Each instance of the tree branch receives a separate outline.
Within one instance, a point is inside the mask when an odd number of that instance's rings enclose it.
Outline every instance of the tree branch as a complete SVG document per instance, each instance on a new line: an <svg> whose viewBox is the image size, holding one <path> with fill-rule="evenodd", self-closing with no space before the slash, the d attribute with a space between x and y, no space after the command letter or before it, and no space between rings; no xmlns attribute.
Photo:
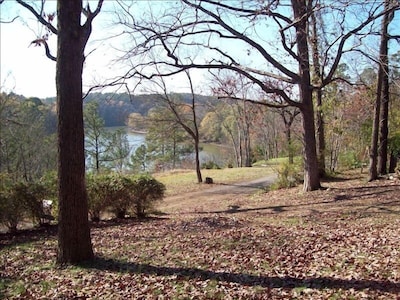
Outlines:
<svg viewBox="0 0 400 300"><path fill-rule="evenodd" d="M188 0L181 0L187 5L201 11L207 15L213 18L223 28L239 39L245 42L254 48L270 63L281 72L295 81L299 81L299 75L293 72L286 68L280 63L276 60L259 44L253 40L239 32L230 26L226 23L218 16L214 13L209 10L205 9L203 6L192 3ZM205 2L210 2L209 0Z"/></svg>
<svg viewBox="0 0 400 300"><path fill-rule="evenodd" d="M48 44L46 40L47 39L42 38L41 39L37 39L31 42L31 44L36 44L34 45L39 46L43 45L45 48L45 53L48 58L53 61L55 61L57 60L56 57L51 54L50 51Z"/></svg>
<svg viewBox="0 0 400 300"><path fill-rule="evenodd" d="M32 6L28 4L24 1L20 0L16 0L16 2L27 9L36 17L38 21L50 30L53 34L57 35L57 29L49 22L45 20L43 16L36 11Z"/></svg>
<svg viewBox="0 0 400 300"><path fill-rule="evenodd" d="M334 75L341 59L343 53L343 49L346 42L350 37L358 32L370 23L386 14L394 11L399 9L400 8L400 4L397 0L388 10L385 10L375 15L373 14L369 16L366 20L343 36L340 40L338 48L337 53L330 71L327 76L323 79L322 83L322 87L325 86L331 82Z"/></svg>
<svg viewBox="0 0 400 300"><path fill-rule="evenodd" d="M82 27L83 33L84 31L83 38L83 42L82 40L83 45L86 45L92 30L92 23L94 18L100 13L104 0L98 0L97 6L94 12L92 12L88 2L87 7L82 9L83 14L87 17L86 21Z"/></svg>

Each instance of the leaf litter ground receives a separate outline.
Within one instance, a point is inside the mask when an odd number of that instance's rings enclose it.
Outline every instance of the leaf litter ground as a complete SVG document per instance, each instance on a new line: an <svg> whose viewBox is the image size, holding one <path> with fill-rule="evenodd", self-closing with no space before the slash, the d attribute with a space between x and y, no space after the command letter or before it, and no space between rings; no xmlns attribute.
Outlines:
<svg viewBox="0 0 400 300"><path fill-rule="evenodd" d="M400 299L400 240L399 236L400 214L400 182L396 180L383 180L367 183L364 178L353 177L324 183L327 189L308 193L301 192L301 187L264 193L243 194L215 193L214 197L208 193L206 198L186 194L186 199L168 198L160 205L160 211L166 214L142 221L132 219L116 222L104 222L92 227L92 239L97 259L79 266L58 267L54 264L56 253L56 239L54 230L39 232L22 233L12 238L6 235L1 236L0 262L0 298L9 299Z"/></svg>

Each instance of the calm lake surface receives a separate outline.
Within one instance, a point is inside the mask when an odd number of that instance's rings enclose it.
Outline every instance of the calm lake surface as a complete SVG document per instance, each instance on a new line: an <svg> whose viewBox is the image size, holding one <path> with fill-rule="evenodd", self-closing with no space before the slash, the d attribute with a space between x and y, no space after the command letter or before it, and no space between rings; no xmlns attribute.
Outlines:
<svg viewBox="0 0 400 300"><path fill-rule="evenodd" d="M205 145L200 145L205 149L200 152L200 159L201 163L207 162L209 161L213 161L221 166L225 166L229 158L230 147L217 145L213 144L203 144ZM123 127L126 130L128 141L130 145L132 155L136 150L137 148L145 143L146 134L132 131L128 127ZM114 129L115 130L122 127L114 127L115 128L110 128L110 130Z"/></svg>

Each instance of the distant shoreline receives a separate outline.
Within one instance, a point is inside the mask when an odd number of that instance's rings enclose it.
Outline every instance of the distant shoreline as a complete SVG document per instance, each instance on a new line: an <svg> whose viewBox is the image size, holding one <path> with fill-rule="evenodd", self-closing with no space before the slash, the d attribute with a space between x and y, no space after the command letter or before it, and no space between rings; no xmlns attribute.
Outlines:
<svg viewBox="0 0 400 300"><path fill-rule="evenodd" d="M134 129L129 129L130 132L138 134L147 134L147 131L136 130Z"/></svg>

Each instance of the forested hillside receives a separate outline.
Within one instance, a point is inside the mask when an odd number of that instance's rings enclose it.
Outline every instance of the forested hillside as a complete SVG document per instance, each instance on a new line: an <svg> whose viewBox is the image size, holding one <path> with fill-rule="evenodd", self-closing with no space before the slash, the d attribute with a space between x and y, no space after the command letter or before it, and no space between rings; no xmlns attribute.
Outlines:
<svg viewBox="0 0 400 300"><path fill-rule="evenodd" d="M99 115L104 119L106 127L119 126L125 126L129 114L134 113L139 113L143 116L147 116L149 110L160 105L160 96L156 94L151 94L131 95L127 93L115 94L117 93L92 93L87 96L84 101L84 104L88 102L95 101L99 102ZM215 98L208 96L196 95L196 99L198 104L202 105L209 102L215 103ZM180 98L183 102L188 103L191 101L192 94L181 93L183 94L178 94ZM57 98L54 97L43 99L43 102L50 104L54 103Z"/></svg>

